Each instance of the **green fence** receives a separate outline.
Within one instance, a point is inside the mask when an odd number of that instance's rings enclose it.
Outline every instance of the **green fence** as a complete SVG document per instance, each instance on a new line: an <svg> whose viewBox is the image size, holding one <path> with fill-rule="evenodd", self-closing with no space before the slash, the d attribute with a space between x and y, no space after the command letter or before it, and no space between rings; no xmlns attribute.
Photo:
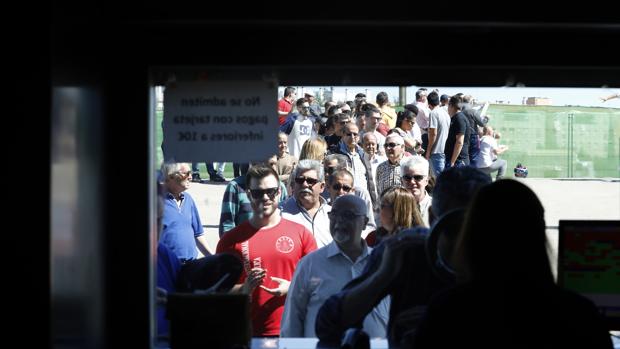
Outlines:
<svg viewBox="0 0 620 349"><path fill-rule="evenodd" d="M521 163L528 168L530 177L559 178L583 178L620 177L620 109L605 108L533 106L495 104L490 106L488 112L490 116L489 124L502 134L499 144L508 145L510 149L500 156L508 161L508 173L509 177L517 163Z"/></svg>
<svg viewBox="0 0 620 349"><path fill-rule="evenodd" d="M503 135L498 143L508 145L510 149L500 156L508 161L508 177L512 176L513 169L518 162L528 167L529 177L554 178L589 177L587 178L620 177L620 109L608 108L534 106L495 104L490 106L487 112L490 116L489 124ZM159 164L162 158L160 146L162 138L161 124L162 112L157 112L157 159ZM231 166L227 166L227 172L231 171Z"/></svg>

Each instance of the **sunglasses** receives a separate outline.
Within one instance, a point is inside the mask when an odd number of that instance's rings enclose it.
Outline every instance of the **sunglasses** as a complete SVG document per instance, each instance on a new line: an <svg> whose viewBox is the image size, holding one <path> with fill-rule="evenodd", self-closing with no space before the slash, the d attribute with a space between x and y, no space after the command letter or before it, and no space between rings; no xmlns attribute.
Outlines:
<svg viewBox="0 0 620 349"><path fill-rule="evenodd" d="M341 189L346 192L350 192L353 188L347 185L343 185L339 183L336 183L332 185L332 189L336 191L340 191Z"/></svg>
<svg viewBox="0 0 620 349"><path fill-rule="evenodd" d="M335 171L336 167L325 167L325 173L329 174L330 175Z"/></svg>
<svg viewBox="0 0 620 349"><path fill-rule="evenodd" d="M268 196L270 200L274 200L275 196L277 195L278 191L279 188L275 187L276 188L256 189L249 189L250 194L253 199L258 200L259 200L263 198L265 194Z"/></svg>
<svg viewBox="0 0 620 349"><path fill-rule="evenodd" d="M356 217L367 216L364 214L356 214L352 212L348 211L340 212L334 210L330 210L332 211L328 212L328 216L330 220L336 220L341 219L339 220L353 221Z"/></svg>
<svg viewBox="0 0 620 349"><path fill-rule="evenodd" d="M400 144L392 143L386 143L385 142L384 147L389 148L394 148L398 146L400 146Z"/></svg>
<svg viewBox="0 0 620 349"><path fill-rule="evenodd" d="M179 171L178 172L172 173L169 177L173 179L178 177L183 178L187 178L191 176L192 172L192 171L183 172Z"/></svg>
<svg viewBox="0 0 620 349"><path fill-rule="evenodd" d="M356 137L360 134L358 133L356 133L350 132L352 133L345 133L346 136L352 137Z"/></svg>
<svg viewBox="0 0 620 349"><path fill-rule="evenodd" d="M313 186L319 182L319 180L314 178L299 176L301 177L297 177L294 179L297 184L301 185L305 182L309 183L308 184L308 185Z"/></svg>
<svg viewBox="0 0 620 349"><path fill-rule="evenodd" d="M425 177L426 176L420 175L412 175L414 176L408 175L403 175L402 178L406 181L411 181L412 179L418 182L422 181Z"/></svg>

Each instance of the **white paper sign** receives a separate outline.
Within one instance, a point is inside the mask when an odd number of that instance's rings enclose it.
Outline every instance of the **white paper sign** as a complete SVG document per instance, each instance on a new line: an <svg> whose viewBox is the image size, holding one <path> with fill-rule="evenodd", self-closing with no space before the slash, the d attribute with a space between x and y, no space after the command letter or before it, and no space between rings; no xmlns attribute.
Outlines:
<svg viewBox="0 0 620 349"><path fill-rule="evenodd" d="M212 82L206 81L197 82L180 82L168 87L164 91L164 114L163 121L164 143L163 147L165 159L180 162L238 162L263 161L277 152L277 135L279 127L277 113L277 84L273 82L259 81Z"/></svg>

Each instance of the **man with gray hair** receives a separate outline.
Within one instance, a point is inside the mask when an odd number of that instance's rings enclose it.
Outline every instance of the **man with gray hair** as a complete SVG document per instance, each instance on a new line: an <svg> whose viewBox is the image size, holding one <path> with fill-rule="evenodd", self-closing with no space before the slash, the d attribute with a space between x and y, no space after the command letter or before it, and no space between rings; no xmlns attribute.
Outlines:
<svg viewBox="0 0 620 349"><path fill-rule="evenodd" d="M342 195L333 202L333 208L330 214L330 232L334 240L326 246L302 258L297 267L288 291L281 323L281 337L315 337L315 321L318 311L326 299L339 292L346 283L358 276L365 267L372 249L367 246L361 235L367 219L365 215L365 205L363 200L353 195ZM386 297L363 319L363 328L371 338L385 337L389 310L389 301Z"/></svg>
<svg viewBox="0 0 620 349"><path fill-rule="evenodd" d="M209 246L202 225L196 204L191 196L184 192L189 188L192 173L189 163L167 163L162 164L161 173L165 190L164 197L164 205L162 223L163 229L159 240L175 254L183 264L190 260L198 258L197 247L204 256L212 255L213 251Z"/></svg>
<svg viewBox="0 0 620 349"><path fill-rule="evenodd" d="M424 157L415 155L417 156L406 157L401 163L401 180L404 187L412 193L418 203L421 215L422 218L426 227L429 227L429 209L432 203L432 198L426 190L429 178L429 162Z"/></svg>
<svg viewBox="0 0 620 349"><path fill-rule="evenodd" d="M361 322L373 308L377 304L390 294L390 314L387 332L389 347L407 347L407 339L414 331L430 300L437 292L454 283L443 279L435 274L427 258L426 241L428 234L428 227L417 227L404 231L375 247L364 271L361 275L350 282L338 293L327 299L320 308L317 316L315 329L318 339L327 347L339 344L343 334L349 327L360 327ZM472 167L452 167L444 171L437 179L431 211L434 217L440 217L452 210L465 207L479 188L489 183L491 177Z"/></svg>
<svg viewBox="0 0 620 349"><path fill-rule="evenodd" d="M378 197L378 201L380 201L380 197L386 189L396 186L400 186L401 184L400 162L403 157L405 152L404 141L403 137L395 133L387 135L385 145L386 153L388 160L378 165L376 172L377 172L376 185Z"/></svg>
<svg viewBox="0 0 620 349"><path fill-rule="evenodd" d="M303 159L299 161L292 175L293 196L283 203L283 217L294 222L304 225L313 235L319 248L328 244L333 240L329 231L329 219L328 214L331 209L331 207L324 198L320 195L325 186L324 175L324 170L320 162L316 160Z"/></svg>
<svg viewBox="0 0 620 349"><path fill-rule="evenodd" d="M327 181L327 192L329 193L330 203L332 203L341 196L349 194L357 196L364 200L366 207L366 215L368 219L365 227L362 233L362 237L365 238L372 231L376 230L376 226L374 214L374 210L372 202L367 191L361 188L354 186L354 181L353 174L345 167L338 168L329 175Z"/></svg>

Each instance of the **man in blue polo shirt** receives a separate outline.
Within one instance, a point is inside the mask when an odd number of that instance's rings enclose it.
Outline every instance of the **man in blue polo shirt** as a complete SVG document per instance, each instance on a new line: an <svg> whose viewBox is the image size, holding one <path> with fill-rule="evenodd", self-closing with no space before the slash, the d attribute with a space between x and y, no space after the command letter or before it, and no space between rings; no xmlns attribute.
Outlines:
<svg viewBox="0 0 620 349"><path fill-rule="evenodd" d="M189 164L185 163L164 163L162 166L162 172L165 190L164 197L164 208L162 226L162 232L159 241L168 247L179 259L183 263L188 260L195 259L198 254L196 248L198 248L203 255L207 256L213 254L212 250L209 248L207 240L203 230L197 207L192 197L187 193L183 192L189 188L192 173Z"/></svg>

